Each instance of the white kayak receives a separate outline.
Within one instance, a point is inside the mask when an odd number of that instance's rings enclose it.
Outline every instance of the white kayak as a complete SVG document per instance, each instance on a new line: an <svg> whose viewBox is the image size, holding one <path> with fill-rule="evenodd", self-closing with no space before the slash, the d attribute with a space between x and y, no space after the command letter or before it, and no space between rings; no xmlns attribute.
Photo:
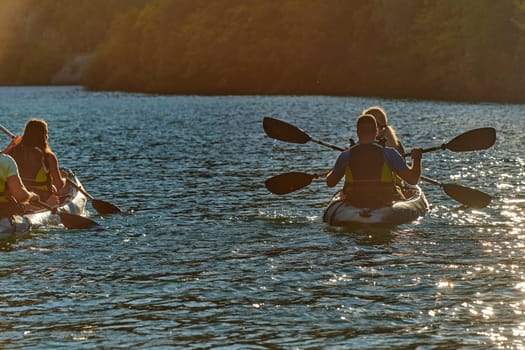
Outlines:
<svg viewBox="0 0 525 350"><path fill-rule="evenodd" d="M4 217L0 218L0 241L12 241L29 236L29 233L34 230L61 225L61 219L57 212L85 216L86 214L86 209L87 198L82 192L77 189L81 184L79 180L72 171L66 169L62 170L66 172L67 176L77 187L67 182L67 194L62 198L62 202L55 210L43 209L21 215L14 215L10 217Z"/></svg>
<svg viewBox="0 0 525 350"><path fill-rule="evenodd" d="M331 226L345 227L362 226L394 226L412 222L425 215L429 209L429 205L421 188L417 186L407 186L405 192L407 199L394 202L390 205L377 208L363 208L354 206L341 198L340 192L334 195L324 212L323 217L323 221Z"/></svg>

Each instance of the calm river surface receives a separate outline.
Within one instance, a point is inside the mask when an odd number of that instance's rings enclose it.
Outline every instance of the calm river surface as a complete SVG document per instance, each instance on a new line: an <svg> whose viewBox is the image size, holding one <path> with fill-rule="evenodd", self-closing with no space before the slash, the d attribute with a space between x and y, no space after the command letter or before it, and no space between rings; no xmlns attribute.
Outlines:
<svg viewBox="0 0 525 350"><path fill-rule="evenodd" d="M90 205L91 218L105 226L103 231L47 230L0 250L0 349L266 349L452 349L525 349L525 109L523 105L473 104L363 98L260 96L234 97L161 96L87 92L79 87L0 87L0 124L19 134L30 116L45 118L50 126L50 142L62 165L74 170L92 196L120 206L131 214L99 217ZM390 230L347 232L332 229L322 224L322 210L334 191L318 179L305 189L283 196L272 195L264 187L264 179L288 171L316 172L329 170L338 153L314 143L295 145L268 139L262 128L263 116L272 116L295 124L316 138L344 147L354 134L355 117L368 105L383 105L406 148L437 146L470 129L487 126L496 127L499 139L488 151L464 153L441 151L424 154L424 174L442 182L456 182L496 196L488 208L479 210L465 209L434 185L422 183L433 210L419 222Z"/></svg>

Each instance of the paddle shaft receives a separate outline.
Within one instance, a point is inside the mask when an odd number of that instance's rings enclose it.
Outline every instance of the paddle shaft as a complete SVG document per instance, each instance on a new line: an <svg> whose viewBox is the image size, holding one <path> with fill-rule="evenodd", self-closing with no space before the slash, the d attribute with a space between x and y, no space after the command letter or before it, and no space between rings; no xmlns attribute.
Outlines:
<svg viewBox="0 0 525 350"><path fill-rule="evenodd" d="M48 204L40 200L37 201L37 202L40 206L53 212L54 213L58 214L57 208L55 208Z"/></svg>
<svg viewBox="0 0 525 350"><path fill-rule="evenodd" d="M6 128L2 125L0 123L0 127L1 131L2 131L8 136L12 139L16 137L13 133L12 133Z"/></svg>
<svg viewBox="0 0 525 350"><path fill-rule="evenodd" d="M427 182L435 185L442 186L442 185L443 184L438 181L427 177L423 175L420 176L421 180L423 180Z"/></svg>
<svg viewBox="0 0 525 350"><path fill-rule="evenodd" d="M426 148L422 149L422 153L426 153L436 151L442 150L446 150L447 149L446 146L448 144L443 144L440 146L438 146ZM405 153L404 156L406 157L410 156L410 153Z"/></svg>
<svg viewBox="0 0 525 350"><path fill-rule="evenodd" d="M79 191L85 195L88 199L92 200L95 198L93 197L79 185L74 182L74 181L69 178L66 178L67 183L68 182Z"/></svg>
<svg viewBox="0 0 525 350"><path fill-rule="evenodd" d="M346 150L345 149L332 144L327 143L321 140L319 140L312 138L312 141L321 145L329 147L335 150L342 151ZM422 149L422 153L425 153L440 150L445 149L445 145L440 146ZM410 156L410 153L408 153L404 155L406 156Z"/></svg>
<svg viewBox="0 0 525 350"><path fill-rule="evenodd" d="M311 138L311 141L316 143L333 149L334 150L340 151L344 151L345 149L329 143L325 142L324 141L313 138Z"/></svg>
<svg viewBox="0 0 525 350"><path fill-rule="evenodd" d="M60 218L62 223L66 228L71 229L89 229L101 226L98 223L85 217L71 213L63 212L58 211L57 208L53 207L48 204L44 202L39 200L37 203L44 208L48 209L53 213L58 215Z"/></svg>

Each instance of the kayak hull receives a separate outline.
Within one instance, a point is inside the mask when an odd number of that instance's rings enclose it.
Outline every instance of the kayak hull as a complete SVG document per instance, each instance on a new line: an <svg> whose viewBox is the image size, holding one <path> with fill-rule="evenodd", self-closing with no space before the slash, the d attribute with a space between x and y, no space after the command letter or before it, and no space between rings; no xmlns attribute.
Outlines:
<svg viewBox="0 0 525 350"><path fill-rule="evenodd" d="M31 231L42 229L48 227L61 226L60 216L48 209L43 209L23 215L15 215L11 217L4 217L0 218L0 241L10 241L20 239L29 236ZM86 216L86 211L87 197L73 186L67 182L67 194L66 198L63 202L57 209L58 212L67 213ZM76 185L81 186L80 181L73 172L64 169L68 178L72 180Z"/></svg>
<svg viewBox="0 0 525 350"><path fill-rule="evenodd" d="M356 207L343 200L339 192L334 196L326 208L323 215L323 221L330 226L342 227L367 226L377 226L382 227L399 225L412 222L425 215L429 209L429 205L422 190L419 186L409 186L406 191L409 195L407 200L402 200L395 202L391 205L373 209Z"/></svg>

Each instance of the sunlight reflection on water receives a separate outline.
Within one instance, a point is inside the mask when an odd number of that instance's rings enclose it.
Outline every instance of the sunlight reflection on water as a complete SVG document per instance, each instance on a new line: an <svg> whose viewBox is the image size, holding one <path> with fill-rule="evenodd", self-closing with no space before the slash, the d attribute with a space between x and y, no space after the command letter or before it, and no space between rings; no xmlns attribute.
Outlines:
<svg viewBox="0 0 525 350"><path fill-rule="evenodd" d="M88 93L77 87L54 88L1 88L3 113L14 117L3 122L13 131L20 131L27 117L37 111L49 122L52 145L62 164L73 168L92 194L125 208L135 208L132 215L93 217L107 228L100 232L43 231L1 253L0 270L0 347L11 348L122 348L244 348L523 348L525 301L525 231L524 162L520 130L525 130L525 109L518 105L477 104L350 98L283 96L206 97L192 96L153 96L113 93ZM482 126L496 126L498 142L488 151L463 153L443 151L424 154L424 174L443 182L460 183L495 196L487 208L476 210L461 207L436 186L422 184L433 210L415 223L385 230L341 230L323 226L321 212L333 193L320 181L287 196L271 195L264 187L264 179L286 171L325 172L338 154L315 144L297 145L274 141L265 136L261 124L263 116L270 115L290 122L331 143L345 145L352 134L355 114L372 104L383 105L407 148L439 146L465 130Z"/></svg>

